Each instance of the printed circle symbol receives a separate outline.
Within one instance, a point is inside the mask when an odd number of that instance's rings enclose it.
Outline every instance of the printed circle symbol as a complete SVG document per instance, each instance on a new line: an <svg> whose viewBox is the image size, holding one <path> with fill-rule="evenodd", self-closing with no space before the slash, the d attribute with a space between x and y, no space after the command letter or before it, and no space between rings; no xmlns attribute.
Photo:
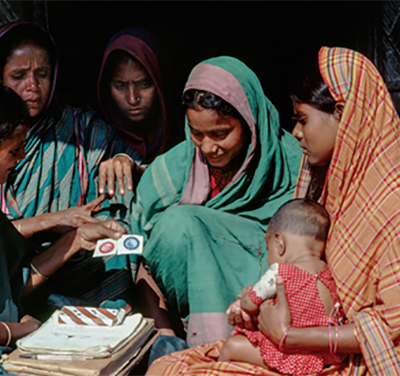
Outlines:
<svg viewBox="0 0 400 376"><path fill-rule="evenodd" d="M113 243L111 242L105 242L99 247L99 251L104 254L105 254L109 253L113 251L115 247Z"/></svg>
<svg viewBox="0 0 400 376"><path fill-rule="evenodd" d="M129 250L134 250L138 248L140 243L139 244L139 240L135 237L129 237L125 239L123 245L124 243L124 247Z"/></svg>

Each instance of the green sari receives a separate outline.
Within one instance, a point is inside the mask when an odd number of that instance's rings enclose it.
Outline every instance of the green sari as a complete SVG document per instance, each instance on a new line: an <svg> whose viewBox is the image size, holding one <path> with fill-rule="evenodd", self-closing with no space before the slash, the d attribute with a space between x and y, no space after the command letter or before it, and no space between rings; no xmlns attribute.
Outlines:
<svg viewBox="0 0 400 376"><path fill-rule="evenodd" d="M186 140L167 153L157 158L147 169L140 182L132 206L131 232L145 235L144 255L151 272L172 310L177 310L182 318L188 318L187 339L192 346L225 338L229 335L231 328L227 323L225 312L229 304L233 302L243 287L256 282L268 267L265 234L270 218L281 205L292 198L301 158L301 151L296 140L279 126L279 118L276 109L265 96L258 78L245 64L231 57L220 57L205 61L194 68L184 90L195 89L212 92L231 104L243 117L250 129L252 135L246 159L239 171L228 186L214 198L208 199L210 191L208 167L199 149L195 148L190 138L190 131L186 121Z"/></svg>

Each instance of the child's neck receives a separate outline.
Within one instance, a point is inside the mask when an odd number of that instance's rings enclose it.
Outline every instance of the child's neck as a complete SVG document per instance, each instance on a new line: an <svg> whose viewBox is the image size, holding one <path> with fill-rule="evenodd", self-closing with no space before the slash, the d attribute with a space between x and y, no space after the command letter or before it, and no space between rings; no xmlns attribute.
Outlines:
<svg viewBox="0 0 400 376"><path fill-rule="evenodd" d="M310 273L314 274L322 270L326 267L326 263L321 258L322 252L325 245L321 242L316 242L315 240L308 237L293 235L286 239L286 251L282 261L287 264L291 264L305 270Z"/></svg>

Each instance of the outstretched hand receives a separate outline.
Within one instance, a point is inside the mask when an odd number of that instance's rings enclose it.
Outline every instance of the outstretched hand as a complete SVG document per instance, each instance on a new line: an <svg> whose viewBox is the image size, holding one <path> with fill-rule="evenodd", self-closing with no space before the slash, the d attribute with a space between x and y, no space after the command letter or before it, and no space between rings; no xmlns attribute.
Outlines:
<svg viewBox="0 0 400 376"><path fill-rule="evenodd" d="M274 299L269 299L262 303L260 307L260 312L258 318L258 328L273 342L278 345L282 337L291 325L291 315L286 296L285 286L282 277L278 276L276 280L276 304L274 303Z"/></svg>
<svg viewBox="0 0 400 376"><path fill-rule="evenodd" d="M99 192L104 193L107 185L109 194L112 198L114 196L115 182L117 182L117 186L121 195L125 195L125 178L126 180L126 190L133 190L133 171L135 163L132 159L127 156L120 155L115 157L101 163L99 167Z"/></svg>
<svg viewBox="0 0 400 376"><path fill-rule="evenodd" d="M55 213L60 217L55 220L56 224L53 228L54 231L61 234L81 226L88 223L94 223L92 224L102 222L91 215L96 212L99 208L102 202L104 202L108 197L108 195L104 194L98 197L87 204L82 206L76 207L72 207L68 209Z"/></svg>

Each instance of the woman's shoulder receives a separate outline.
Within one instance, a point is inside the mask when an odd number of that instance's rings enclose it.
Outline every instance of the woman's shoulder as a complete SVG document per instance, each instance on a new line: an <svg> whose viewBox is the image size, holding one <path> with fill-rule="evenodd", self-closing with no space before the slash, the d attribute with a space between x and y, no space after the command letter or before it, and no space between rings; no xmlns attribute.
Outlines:
<svg viewBox="0 0 400 376"><path fill-rule="evenodd" d="M187 166L192 163L190 162L187 150L188 144L187 146L187 141L183 141L172 148L168 151L156 157L154 161L150 163L149 168L155 168L161 165L167 165L171 168L178 168L182 166Z"/></svg>
<svg viewBox="0 0 400 376"><path fill-rule="evenodd" d="M75 121L77 120L84 129L90 129L96 126L96 130L101 130L110 133L114 134L115 132L114 128L109 125L103 118L99 116L97 112L87 107L81 107L77 108L71 107L68 104L67 107L73 116Z"/></svg>
<svg viewBox="0 0 400 376"><path fill-rule="evenodd" d="M104 120L97 116L96 112L88 108L82 107L73 107L68 104L66 104L55 102L44 116L39 121L42 127L46 124L53 124L57 130L69 129L78 126L84 131L91 129L94 125L100 130L109 132L113 132L113 129Z"/></svg>
<svg viewBox="0 0 400 376"><path fill-rule="evenodd" d="M150 183L155 185L164 187L166 190L169 185L172 191L179 191L181 190L191 164L191 158L188 154L187 142L183 141L165 153L157 157L147 168L138 186L146 189L146 185Z"/></svg>

